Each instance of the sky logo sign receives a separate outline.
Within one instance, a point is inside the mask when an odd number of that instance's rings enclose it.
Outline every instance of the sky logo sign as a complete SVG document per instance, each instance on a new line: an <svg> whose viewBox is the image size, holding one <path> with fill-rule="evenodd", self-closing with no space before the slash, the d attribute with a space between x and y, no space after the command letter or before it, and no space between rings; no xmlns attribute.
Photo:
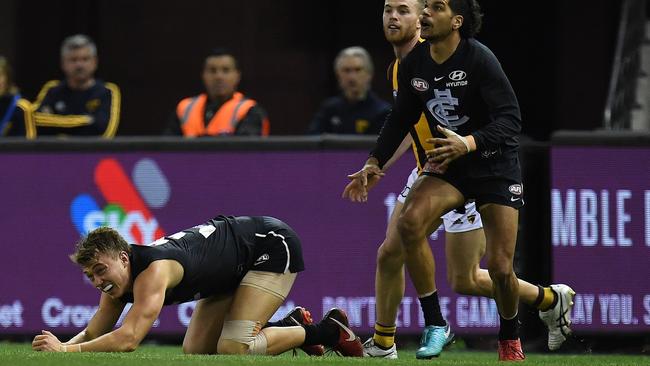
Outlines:
<svg viewBox="0 0 650 366"><path fill-rule="evenodd" d="M146 158L136 162L133 169L131 178L129 178L121 165L114 158L101 159L94 170L94 181L104 200L103 208L90 194L82 193L75 197L70 206L70 212L73 223L80 235L85 235L89 232L101 226L108 226L117 230L124 238L129 243L145 244L153 242L156 238L165 236L164 232L150 210L164 207L169 201L171 190L168 180L154 161Z"/></svg>

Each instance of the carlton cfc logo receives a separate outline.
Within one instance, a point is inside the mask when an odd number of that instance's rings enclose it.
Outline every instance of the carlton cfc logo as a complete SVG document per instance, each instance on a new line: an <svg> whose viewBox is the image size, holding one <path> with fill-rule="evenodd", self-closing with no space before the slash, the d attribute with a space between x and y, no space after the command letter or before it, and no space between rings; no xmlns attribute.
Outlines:
<svg viewBox="0 0 650 366"><path fill-rule="evenodd" d="M108 226L117 230L125 239L129 243L145 244L153 242L157 238L166 235L150 210L164 207L169 201L171 190L167 179L154 160L144 158L136 161L130 178L117 160L110 158L106 158L99 161L94 171L94 182L103 199L98 199L87 193L81 193L74 198L70 206L70 214L73 223L80 235L85 235L89 232L101 226Z"/></svg>

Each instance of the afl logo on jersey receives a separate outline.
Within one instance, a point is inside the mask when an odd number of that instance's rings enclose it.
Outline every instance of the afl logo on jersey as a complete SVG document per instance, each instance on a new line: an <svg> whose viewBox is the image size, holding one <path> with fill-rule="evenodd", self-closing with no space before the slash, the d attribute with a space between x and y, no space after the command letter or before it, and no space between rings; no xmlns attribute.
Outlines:
<svg viewBox="0 0 650 366"><path fill-rule="evenodd" d="M426 91L430 88L428 82L420 78L414 78L411 80L411 84L415 90L422 92Z"/></svg>
<svg viewBox="0 0 650 366"><path fill-rule="evenodd" d="M464 71L460 70L456 70L451 72L448 77L453 81L460 81L465 79L466 78L466 74Z"/></svg>

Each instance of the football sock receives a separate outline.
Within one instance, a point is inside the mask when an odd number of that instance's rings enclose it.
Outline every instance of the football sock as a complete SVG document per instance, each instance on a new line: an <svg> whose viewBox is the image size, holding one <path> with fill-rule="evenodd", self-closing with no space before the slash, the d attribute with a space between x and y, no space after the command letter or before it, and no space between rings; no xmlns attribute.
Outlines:
<svg viewBox="0 0 650 366"><path fill-rule="evenodd" d="M557 293L549 287L543 287L538 285L538 289L539 291L538 296L533 305L540 311L547 311L552 308L557 304L558 298Z"/></svg>
<svg viewBox="0 0 650 366"><path fill-rule="evenodd" d="M375 331L373 337L373 341L378 347L383 349L387 349L391 348L394 344L394 340L396 331L396 325L389 326L385 326L377 322L374 327Z"/></svg>
<svg viewBox="0 0 650 366"><path fill-rule="evenodd" d="M510 319L505 319L500 315L500 327L498 337L499 340L515 340L519 338L519 324L517 315Z"/></svg>
<svg viewBox="0 0 650 366"><path fill-rule="evenodd" d="M316 345L321 344L329 346L333 346L337 344L339 337L340 332L339 328L336 324L328 322L321 322L317 324L304 325L303 327L305 330L305 340L303 345Z"/></svg>
<svg viewBox="0 0 650 366"><path fill-rule="evenodd" d="M441 313L437 291L435 291L432 293L419 298L420 303L424 316L425 326L435 325L433 326L444 326L447 324Z"/></svg>

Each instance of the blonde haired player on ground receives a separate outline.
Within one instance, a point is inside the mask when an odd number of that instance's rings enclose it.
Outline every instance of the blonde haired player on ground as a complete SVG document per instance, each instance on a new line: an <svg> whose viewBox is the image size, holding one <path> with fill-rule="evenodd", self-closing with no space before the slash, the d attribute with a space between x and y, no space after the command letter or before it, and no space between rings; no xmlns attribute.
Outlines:
<svg viewBox="0 0 650 366"><path fill-rule="evenodd" d="M56 352L126 352L135 350L149 331L164 305L198 300L183 342L183 352L193 354L242 354L275 355L296 347L310 347L321 344L344 356L362 356L362 344L349 328L346 314L340 309L331 309L319 324L313 324L309 318L300 318L301 323L294 326L262 328L285 300L299 271L304 270L300 240L295 232L284 222L268 216L218 216L205 223L158 240L149 246L129 245L115 230L104 227L91 232L77 244L77 250L71 257L80 267L95 287L102 292L98 309L84 330L67 342L61 343L51 332L45 331L35 337L32 344L34 350ZM127 303L133 303L120 327L113 329Z"/></svg>

